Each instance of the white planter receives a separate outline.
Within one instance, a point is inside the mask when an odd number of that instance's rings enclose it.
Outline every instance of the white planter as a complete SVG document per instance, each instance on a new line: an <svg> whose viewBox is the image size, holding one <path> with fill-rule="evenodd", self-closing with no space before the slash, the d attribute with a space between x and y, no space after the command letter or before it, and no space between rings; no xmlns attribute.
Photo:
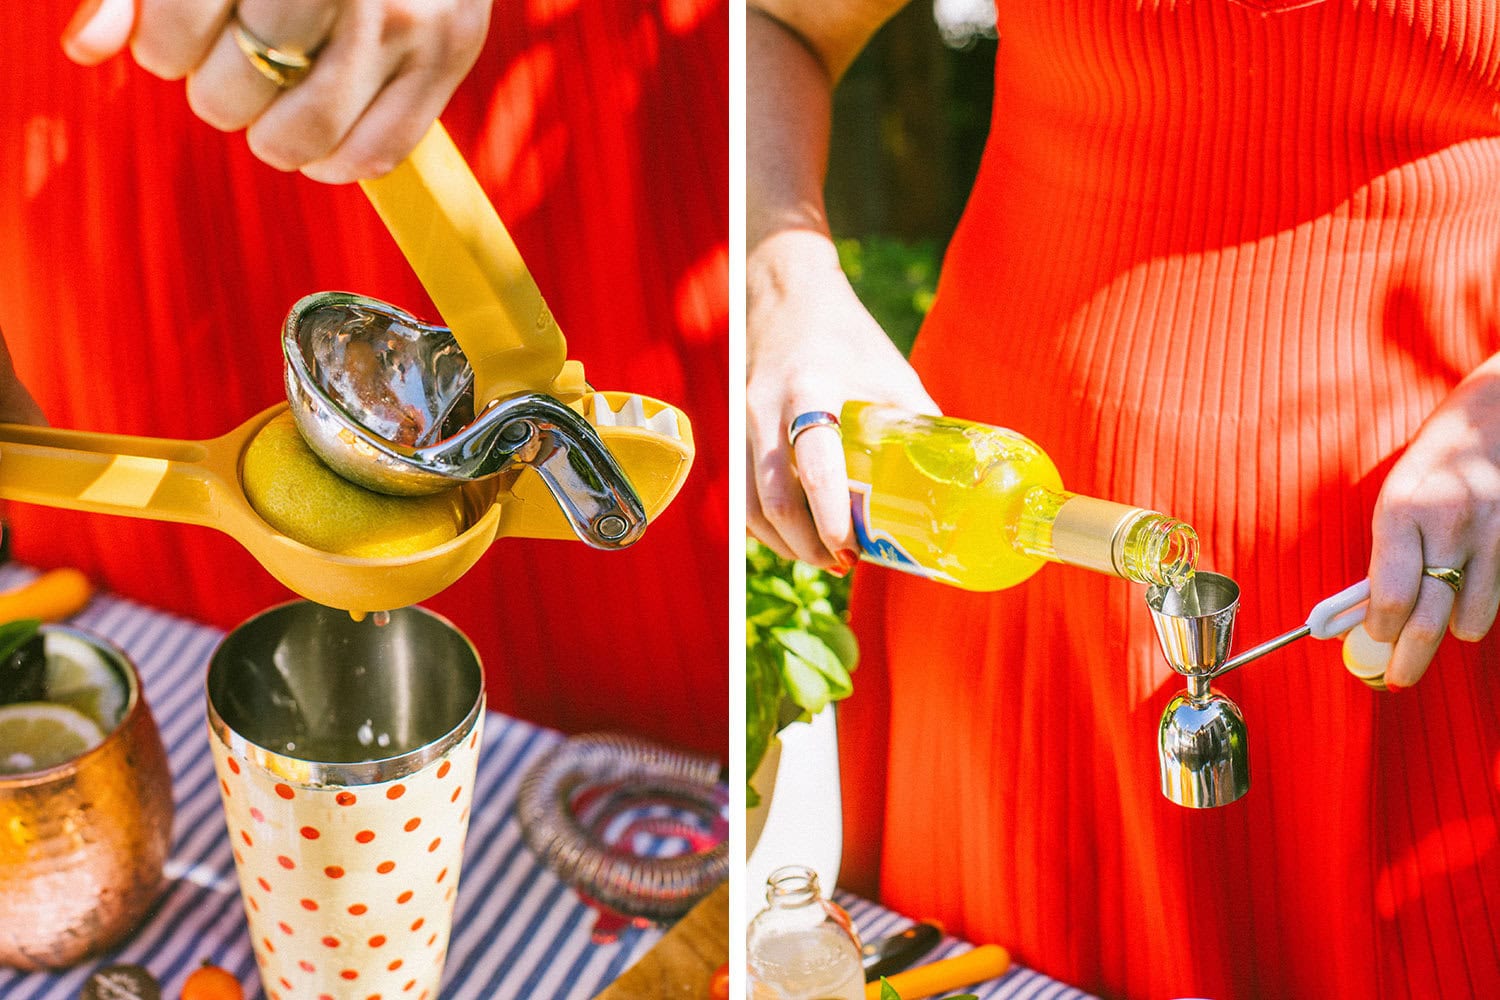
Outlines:
<svg viewBox="0 0 1500 1000"><path fill-rule="evenodd" d="M747 812L746 919L765 906L764 891L769 873L784 865L800 863L816 871L824 895L830 898L838 877L842 845L841 802L834 707L830 705L807 723L792 723L773 742L751 782L761 796L761 804Z"/></svg>

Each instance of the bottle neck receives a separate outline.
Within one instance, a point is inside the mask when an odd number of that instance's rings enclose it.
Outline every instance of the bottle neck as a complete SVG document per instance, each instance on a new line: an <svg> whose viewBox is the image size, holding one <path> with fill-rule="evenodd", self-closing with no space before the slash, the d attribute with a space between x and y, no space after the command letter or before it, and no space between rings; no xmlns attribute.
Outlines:
<svg viewBox="0 0 1500 1000"><path fill-rule="evenodd" d="M821 892L816 872L803 866L786 866L773 871L767 881L766 899L770 908L789 909L807 906L821 901Z"/></svg>
<svg viewBox="0 0 1500 1000"><path fill-rule="evenodd" d="M1028 555L1107 573L1137 582L1179 587L1192 577L1198 555L1198 538L1192 527L1173 517L1143 508L1038 487L1027 492L1014 544Z"/></svg>

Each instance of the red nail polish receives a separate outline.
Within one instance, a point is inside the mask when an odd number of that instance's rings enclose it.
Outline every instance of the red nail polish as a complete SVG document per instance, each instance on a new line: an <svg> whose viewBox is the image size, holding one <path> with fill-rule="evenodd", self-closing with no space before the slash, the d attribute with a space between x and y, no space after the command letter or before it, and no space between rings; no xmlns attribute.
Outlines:
<svg viewBox="0 0 1500 1000"><path fill-rule="evenodd" d="M1399 692L1405 690L1405 687L1392 683L1388 680L1386 680L1385 685L1387 691L1393 693Z"/></svg>
<svg viewBox="0 0 1500 1000"><path fill-rule="evenodd" d="M856 550L847 548L841 550L836 554L839 565L846 573L855 566L858 561L859 555Z"/></svg>
<svg viewBox="0 0 1500 1000"><path fill-rule="evenodd" d="M840 579L844 578L847 574L849 570L841 565L823 570L830 575Z"/></svg>

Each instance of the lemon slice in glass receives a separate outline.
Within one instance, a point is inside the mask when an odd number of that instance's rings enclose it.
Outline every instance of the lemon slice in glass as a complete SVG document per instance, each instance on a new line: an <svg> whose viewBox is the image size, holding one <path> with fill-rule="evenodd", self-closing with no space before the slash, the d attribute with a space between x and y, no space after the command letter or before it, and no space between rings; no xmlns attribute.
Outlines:
<svg viewBox="0 0 1500 1000"><path fill-rule="evenodd" d="M79 756L103 742L104 733L92 719L70 706L39 702L22 702L0 707L0 774L18 774L47 769Z"/></svg>
<svg viewBox="0 0 1500 1000"><path fill-rule="evenodd" d="M46 685L47 701L72 707L89 717L106 733L113 730L119 722L127 694L124 683L107 658L91 645L67 633L48 630L45 636L45 649L47 665Z"/></svg>

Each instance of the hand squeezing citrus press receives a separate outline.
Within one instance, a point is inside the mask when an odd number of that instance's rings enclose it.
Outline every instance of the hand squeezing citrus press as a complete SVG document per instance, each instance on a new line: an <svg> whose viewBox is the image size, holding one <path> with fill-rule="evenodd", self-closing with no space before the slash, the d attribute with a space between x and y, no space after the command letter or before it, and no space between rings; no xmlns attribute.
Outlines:
<svg viewBox="0 0 1500 1000"><path fill-rule="evenodd" d="M687 416L663 402L632 394L594 391L584 381L581 365L565 359L566 344L510 237L440 124L435 124L411 157L387 177L364 186L452 329L422 324L394 307L345 292L309 296L293 307L285 326L288 398L311 448L347 466L358 483L386 450L410 467L436 474L448 488L460 532L449 541L407 555L371 558L332 554L295 541L268 525L246 498L242 458L252 439L288 407L275 405L213 441L185 441L0 424L0 499L213 527L234 536L276 579L310 601L357 613L403 607L439 593L467 571L497 537L581 538L605 549L631 544L680 489L694 454ZM378 422L379 405L361 409L339 391L339 366L366 366L344 380L386 385L374 396L402 412L395 428ZM337 409L343 426L321 442L316 429Z"/></svg>
<svg viewBox="0 0 1500 1000"><path fill-rule="evenodd" d="M1316 604L1302 625L1235 656L1229 656L1241 589L1231 578L1200 570L1180 591L1158 584L1147 589L1147 600L1162 650L1171 668L1186 678L1188 688L1174 695L1164 711L1158 731L1158 749L1163 794L1176 804L1192 808L1208 808L1226 805L1242 797L1249 790L1248 741L1244 716L1234 701L1210 687L1212 680L1305 636L1328 640L1344 634L1364 620L1369 600L1369 583L1366 579ZM1367 684L1378 686L1379 678L1346 657L1346 667Z"/></svg>

